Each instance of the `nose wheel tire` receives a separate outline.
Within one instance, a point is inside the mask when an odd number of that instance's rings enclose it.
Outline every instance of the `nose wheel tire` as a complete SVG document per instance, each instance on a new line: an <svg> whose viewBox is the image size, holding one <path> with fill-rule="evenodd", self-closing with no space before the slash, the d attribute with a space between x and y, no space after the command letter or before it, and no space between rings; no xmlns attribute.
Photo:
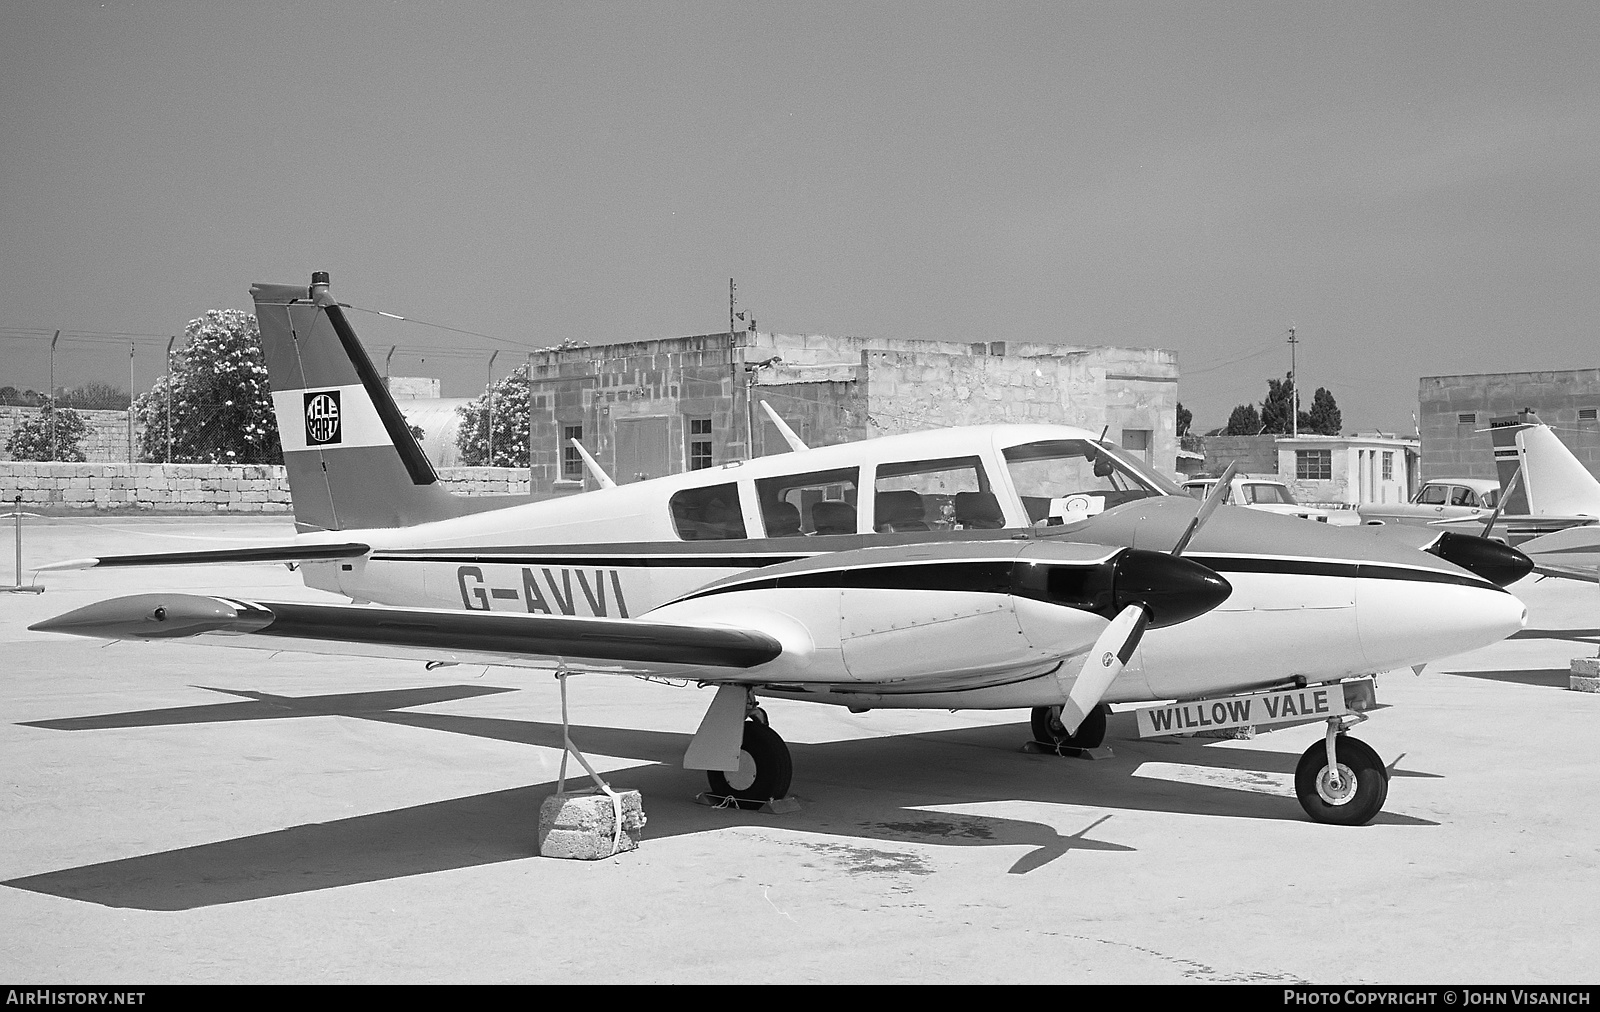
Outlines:
<svg viewBox="0 0 1600 1012"><path fill-rule="evenodd" d="M1363 742L1341 734L1335 741L1338 775L1337 783L1330 774L1325 743L1320 740L1307 749L1298 763L1295 776L1296 795L1303 809L1313 821L1339 825L1364 825L1377 815L1386 800L1388 785L1388 772L1376 752Z"/></svg>
<svg viewBox="0 0 1600 1012"><path fill-rule="evenodd" d="M792 763L790 753L781 737L767 725L748 719L744 724L738 771L727 772L712 770L706 772L711 794L718 797L732 798L739 808L754 809L767 802L785 797L789 790L792 778Z"/></svg>
<svg viewBox="0 0 1600 1012"><path fill-rule="evenodd" d="M1098 705L1088 714L1075 733L1069 734L1060 721L1062 708L1058 706L1034 707L1031 712L1031 724L1034 740L1042 744L1063 748L1089 749L1098 747L1103 743L1106 732L1106 708Z"/></svg>

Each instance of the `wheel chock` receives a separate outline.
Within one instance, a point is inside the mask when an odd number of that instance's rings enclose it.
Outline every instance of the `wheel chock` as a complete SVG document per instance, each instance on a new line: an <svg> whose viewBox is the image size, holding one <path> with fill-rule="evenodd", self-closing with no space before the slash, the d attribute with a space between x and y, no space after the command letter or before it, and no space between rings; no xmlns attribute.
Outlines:
<svg viewBox="0 0 1600 1012"><path fill-rule="evenodd" d="M1093 760L1114 758L1114 751L1108 746L1099 746L1091 748L1081 748L1055 745L1031 740L1023 744L1021 751L1032 754L1044 754Z"/></svg>
<svg viewBox="0 0 1600 1012"><path fill-rule="evenodd" d="M799 811L801 807L800 800L792 796L778 799L771 799L751 808L746 809L739 799L732 796L717 795L710 792L702 792L695 797L695 803L709 807L758 811L768 814L781 815Z"/></svg>

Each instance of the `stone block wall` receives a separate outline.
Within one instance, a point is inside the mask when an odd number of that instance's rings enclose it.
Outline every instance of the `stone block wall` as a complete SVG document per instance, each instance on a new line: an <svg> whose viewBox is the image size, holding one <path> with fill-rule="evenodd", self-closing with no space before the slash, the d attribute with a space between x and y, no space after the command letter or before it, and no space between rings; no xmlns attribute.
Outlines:
<svg viewBox="0 0 1600 1012"><path fill-rule="evenodd" d="M212 513L289 513L292 508L285 472L281 466L239 465L22 462L0 462L0 504L12 504L20 496L24 508ZM440 481L452 492L465 495L527 495L530 487L527 469L478 467L440 470Z"/></svg>
<svg viewBox="0 0 1600 1012"><path fill-rule="evenodd" d="M85 421L88 431L81 445L88 462L128 462L128 413L124 410L106 410L72 409ZM0 406L0 461L11 460L11 455L7 447L14 432L25 422L41 414L38 408L14 406ZM143 426L135 429L135 452Z"/></svg>

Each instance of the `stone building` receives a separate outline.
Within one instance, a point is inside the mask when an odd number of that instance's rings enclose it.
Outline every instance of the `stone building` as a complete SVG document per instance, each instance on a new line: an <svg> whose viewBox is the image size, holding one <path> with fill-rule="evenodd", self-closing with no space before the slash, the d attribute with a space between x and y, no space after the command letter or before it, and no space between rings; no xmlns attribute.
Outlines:
<svg viewBox="0 0 1600 1012"><path fill-rule="evenodd" d="M1205 474L1218 475L1231 463L1238 462L1240 473L1280 479L1286 483L1300 502L1355 507L1371 503L1406 503L1419 485L1419 445L1416 439L1382 435L1306 435L1296 436L1266 434L1251 436L1210 436L1205 439Z"/></svg>
<svg viewBox="0 0 1600 1012"><path fill-rule="evenodd" d="M1600 474L1600 369L1423 377L1419 380L1421 477L1472 477L1498 479L1488 430L1492 420L1514 418L1521 410L1532 409L1592 473Z"/></svg>
<svg viewBox="0 0 1600 1012"><path fill-rule="evenodd" d="M708 335L553 350L531 355L532 474L535 492L573 489L586 480L581 458L567 440L576 436L617 481L625 482L788 450L786 443L759 405L765 400L808 445L821 445L947 426L1012 422L1070 424L1101 432L1169 474L1176 472L1177 360L1167 350L1007 342L966 343L747 333Z"/></svg>

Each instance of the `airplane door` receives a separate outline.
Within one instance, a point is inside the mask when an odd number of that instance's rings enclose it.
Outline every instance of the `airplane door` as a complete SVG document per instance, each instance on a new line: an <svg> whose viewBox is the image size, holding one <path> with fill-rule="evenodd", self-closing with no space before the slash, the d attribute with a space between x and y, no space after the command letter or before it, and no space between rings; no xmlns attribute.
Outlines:
<svg viewBox="0 0 1600 1012"><path fill-rule="evenodd" d="M614 424L615 446L615 468L612 475L619 484L664 476L671 473L668 449L668 418L663 415L635 418L618 418Z"/></svg>

